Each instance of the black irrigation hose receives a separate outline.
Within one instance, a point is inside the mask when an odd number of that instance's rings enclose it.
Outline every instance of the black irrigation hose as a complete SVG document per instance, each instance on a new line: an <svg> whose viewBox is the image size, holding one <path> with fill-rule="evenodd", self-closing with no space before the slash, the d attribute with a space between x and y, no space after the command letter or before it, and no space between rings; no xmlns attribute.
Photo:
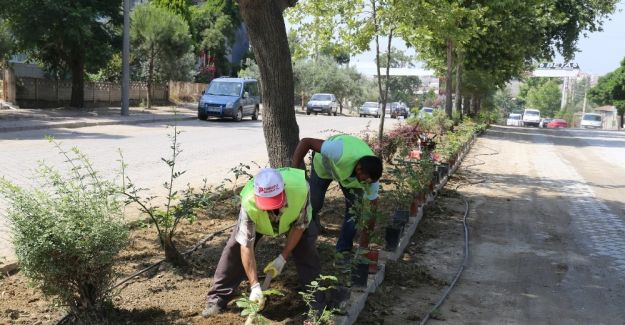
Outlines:
<svg viewBox="0 0 625 325"><path fill-rule="evenodd" d="M469 204L465 196L460 194L465 204L465 212L463 217L464 239L464 255L463 262L459 268L453 280L434 307L424 316L419 324L424 325L429 321L431 314L437 310L442 305L449 295L451 291L455 286L458 280L466 267L468 267L469 247L469 233L467 221L469 210ZM491 150L493 153L483 154L477 154L468 158L478 160L482 163L465 166L463 167L466 168L487 164L483 160L475 158L478 156L490 156L500 154L497 150L484 146L487 149ZM470 183L467 185L474 185L482 182L482 181L474 183ZM461 186L466 184L461 184L456 187L456 191Z"/></svg>
<svg viewBox="0 0 625 325"><path fill-rule="evenodd" d="M451 291L455 286L457 282L464 270L468 266L469 248L469 235L467 223L467 218L469 210L469 206L468 202L464 196L462 196L465 203L465 211L463 219L464 235L465 246L464 249L464 257L463 262L456 274L453 280L443 294L443 295L436 304L427 314L423 316L421 322L418 324L422 325L426 324L429 320L432 313L436 311L443 303L449 295Z"/></svg>
<svg viewBox="0 0 625 325"><path fill-rule="evenodd" d="M232 224L215 232L208 235L196 243L196 244L186 251L181 254L184 256L190 254L195 251L203 245L208 241L227 230L232 228L237 224ZM112 287L107 290L107 293L117 288L135 277L140 275L158 266L163 263L166 259L161 259L161 260L145 268L134 273L116 284ZM71 314L67 314L55 324L59 325L64 324L68 320L74 315Z"/></svg>
<svg viewBox="0 0 625 325"><path fill-rule="evenodd" d="M195 251L205 243L213 238L218 235L231 228L235 226L235 224L232 224L215 232L208 235L198 242L192 247L188 250L182 253L183 256L187 255ZM118 287L127 282L133 278L146 272L150 270L159 265L165 261L165 259L161 259L161 260L139 271L138 271L119 282L108 290L108 292Z"/></svg>

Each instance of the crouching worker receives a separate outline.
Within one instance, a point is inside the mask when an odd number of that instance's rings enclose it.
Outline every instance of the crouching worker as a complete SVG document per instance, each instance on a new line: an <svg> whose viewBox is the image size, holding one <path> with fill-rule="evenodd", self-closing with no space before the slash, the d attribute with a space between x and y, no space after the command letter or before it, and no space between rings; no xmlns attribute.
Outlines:
<svg viewBox="0 0 625 325"><path fill-rule="evenodd" d="M323 205L326 193L332 181L337 181L344 195L346 204L343 222L336 245L336 250L341 253L351 252L353 245L353 241L356 234L356 222L351 210L352 203L361 198L367 198L375 208L378 200L379 180L383 171L383 165L381 160L375 156L371 148L362 140L350 135L341 134L332 136L326 140L311 138L304 138L299 142L292 159L292 167L299 168L305 168L303 160L309 151L313 150L313 160L310 179L311 201L313 219L319 220L318 215ZM359 246L365 248L369 246L369 232L375 227L375 220L370 220L359 239Z"/></svg>
<svg viewBox="0 0 625 325"><path fill-rule="evenodd" d="M312 212L309 202L309 189L303 170L288 168L273 169L267 168L259 171L255 177L247 182L241 193L241 208L238 221L222 253L213 278L213 284L208 294L206 308L201 315L206 318L223 311L229 301L233 299L240 282L247 276L251 289L249 299L263 306L265 301L258 278L254 249L257 242L263 235L275 237L286 233L286 242L280 254L264 268L264 273L275 278L282 272L288 258L292 255L298 272L299 283L303 287L320 275L320 263L316 245L319 227L315 221L311 222Z"/></svg>

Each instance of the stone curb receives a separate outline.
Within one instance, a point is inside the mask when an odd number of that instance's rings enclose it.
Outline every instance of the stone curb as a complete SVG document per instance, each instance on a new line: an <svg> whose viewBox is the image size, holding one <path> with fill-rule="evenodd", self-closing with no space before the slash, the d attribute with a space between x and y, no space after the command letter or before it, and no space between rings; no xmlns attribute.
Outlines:
<svg viewBox="0 0 625 325"><path fill-rule="evenodd" d="M192 116L182 115L184 116L172 117L174 116L166 117L152 116L149 118L143 118L135 120L111 120L87 122L65 122L45 125L44 124L10 127L0 127L0 133L34 130L50 129L55 128L78 128L94 126L119 125L132 125L148 123L167 122L177 120L192 120L197 118L196 116Z"/></svg>
<svg viewBox="0 0 625 325"><path fill-rule="evenodd" d="M417 213L409 218L408 229L405 228L397 248L392 252L384 250L380 251L378 272L372 275L370 274L368 279L366 288L358 289L352 289L349 301L347 305L347 314L334 317L334 323L338 325L350 325L355 323L365 306L369 293L374 293L384 279L387 261L396 261L402 256L417 228L423 216L426 206L435 199L446 184L450 176L457 170L478 137L474 135L462 151L459 156L456 162L452 167L449 174L435 187L434 194L428 196L426 204L419 206Z"/></svg>
<svg viewBox="0 0 625 325"><path fill-rule="evenodd" d="M16 260L8 260L10 261L1 264L0 267L0 275L3 275L12 273L19 269L19 262Z"/></svg>

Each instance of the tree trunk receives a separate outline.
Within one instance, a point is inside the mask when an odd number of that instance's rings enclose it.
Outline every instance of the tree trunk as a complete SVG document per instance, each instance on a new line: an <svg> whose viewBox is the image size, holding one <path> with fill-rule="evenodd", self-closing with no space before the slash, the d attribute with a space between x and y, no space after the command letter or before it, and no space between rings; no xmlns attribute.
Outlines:
<svg viewBox="0 0 625 325"><path fill-rule="evenodd" d="M463 119L462 104L461 90L462 82L462 67L461 63L462 59L462 54L458 52L457 56L456 71L456 87L455 91L456 105L456 112L460 113L460 117L461 121Z"/></svg>
<svg viewBox="0 0 625 325"><path fill-rule="evenodd" d="M162 245L165 252L165 260L170 263L174 266L178 268L188 268L189 264L178 250L175 245L171 237L166 234L160 234L160 240Z"/></svg>
<svg viewBox="0 0 625 325"><path fill-rule="evenodd" d="M148 65L148 69L147 88L147 109L151 109L152 84L154 73L154 63L155 55L153 47L150 52L150 57Z"/></svg>
<svg viewBox="0 0 625 325"><path fill-rule="evenodd" d="M71 66L72 84L72 90L70 103L70 107L79 108L84 108L84 54L81 50L77 50L72 52L72 57L70 61Z"/></svg>
<svg viewBox="0 0 625 325"><path fill-rule="evenodd" d="M249 37L260 72L262 81L261 88L264 109L263 114L263 128L270 165L275 168L290 165L291 159L299 140L299 128L296 121L294 109L294 87L292 66L285 25L282 13L288 3L279 1L239 0L239 4L242 17L248 29ZM291 1L294 5L296 1Z"/></svg>
<svg viewBox="0 0 625 325"><path fill-rule="evenodd" d="M464 96L463 107L463 114L467 114L467 116L469 112L468 111L470 108L471 101L469 96Z"/></svg>
<svg viewBox="0 0 625 325"><path fill-rule="evenodd" d="M472 94L471 97L471 103L468 114L472 116L477 110L476 106L477 102L477 99L475 94Z"/></svg>
<svg viewBox="0 0 625 325"><path fill-rule="evenodd" d="M382 107L381 117L379 127L378 141L382 141L383 137L385 116L385 111L388 97L389 81L389 74L391 54L391 48L393 33L393 28L390 29L388 37L387 52L386 73L385 86L383 91L380 67L380 47L379 49L380 21L377 15L377 11L376 0L371 0L374 27L375 29L376 57L376 64L378 81L378 85ZM382 155L380 151L379 155Z"/></svg>
<svg viewBox="0 0 625 325"><path fill-rule="evenodd" d="M447 61L446 84L446 93L445 110L446 114L450 117L452 116L452 89L453 85L452 81L453 67L453 42L449 39L447 42Z"/></svg>

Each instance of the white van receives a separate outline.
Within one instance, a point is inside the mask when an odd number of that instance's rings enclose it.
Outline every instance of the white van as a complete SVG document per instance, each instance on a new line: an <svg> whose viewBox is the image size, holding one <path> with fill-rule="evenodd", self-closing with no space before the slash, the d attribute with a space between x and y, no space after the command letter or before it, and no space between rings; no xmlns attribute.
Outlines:
<svg viewBox="0 0 625 325"><path fill-rule="evenodd" d="M580 124L581 128L602 128L602 118L600 114L594 113L587 113L583 114L582 119Z"/></svg>
<svg viewBox="0 0 625 325"><path fill-rule="evenodd" d="M535 109L525 109L523 115L522 121L524 126L533 126L538 127L540 122L540 111Z"/></svg>

